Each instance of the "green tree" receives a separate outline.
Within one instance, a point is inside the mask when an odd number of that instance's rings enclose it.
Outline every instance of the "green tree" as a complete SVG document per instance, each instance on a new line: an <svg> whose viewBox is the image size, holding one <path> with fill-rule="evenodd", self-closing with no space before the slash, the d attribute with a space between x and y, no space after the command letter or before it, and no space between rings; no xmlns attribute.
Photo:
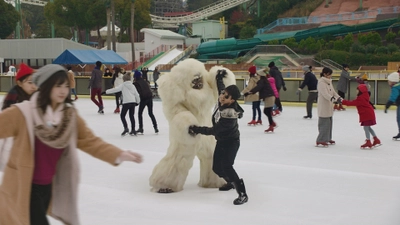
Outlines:
<svg viewBox="0 0 400 225"><path fill-rule="evenodd" d="M354 43L351 48L351 52L354 53L360 53L365 54L366 52L366 50L364 46L358 43Z"/></svg>
<svg viewBox="0 0 400 225"><path fill-rule="evenodd" d="M0 1L0 39L4 39L8 37L11 33L12 34L16 26L19 19L19 14L12 5L7 3L4 1Z"/></svg>
<svg viewBox="0 0 400 225"><path fill-rule="evenodd" d="M352 44L353 46L354 41L353 34L350 33L346 35L343 40L344 48L345 51L350 51Z"/></svg>
<svg viewBox="0 0 400 225"><path fill-rule="evenodd" d="M298 45L298 43L297 43L295 38L291 37L293 38L286 39L281 43L284 45L285 45L294 50L297 49Z"/></svg>
<svg viewBox="0 0 400 225"><path fill-rule="evenodd" d="M254 26L250 25L246 25L241 29L240 34L240 39L245 39L252 38L256 33L257 32L257 28Z"/></svg>
<svg viewBox="0 0 400 225"><path fill-rule="evenodd" d="M135 4L134 25L134 29L138 31L150 25L151 25L150 8L150 2L147 0L135 0ZM131 0L122 0L118 5L116 1L116 7L117 17L119 18L121 31L120 33L121 37L120 40L125 39L123 35L122 34L129 29L130 23L131 12L130 11Z"/></svg>
<svg viewBox="0 0 400 225"><path fill-rule="evenodd" d="M389 43L394 43L395 40L397 35L393 32L391 31L389 32L385 35L386 42L387 41Z"/></svg>
<svg viewBox="0 0 400 225"><path fill-rule="evenodd" d="M387 45L388 51L390 54L391 54L395 53L399 51L399 47L395 44L391 43Z"/></svg>
<svg viewBox="0 0 400 225"><path fill-rule="evenodd" d="M211 4L215 2L214 0L187 0L188 10L189 11L194 11L199 9L203 7Z"/></svg>

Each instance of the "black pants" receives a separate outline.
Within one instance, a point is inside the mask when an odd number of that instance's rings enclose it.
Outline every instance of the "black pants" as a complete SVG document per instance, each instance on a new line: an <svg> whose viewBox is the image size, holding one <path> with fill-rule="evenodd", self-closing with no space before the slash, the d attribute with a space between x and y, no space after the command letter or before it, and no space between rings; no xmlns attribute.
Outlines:
<svg viewBox="0 0 400 225"><path fill-rule="evenodd" d="M47 185L42 185L32 184L31 190L30 211L30 225L49 225L49 223L47 219L47 211L50 203L52 186L51 184Z"/></svg>
<svg viewBox="0 0 400 225"><path fill-rule="evenodd" d="M129 111L129 117L131 122L131 126L132 130L135 130L135 121L134 117L135 109L135 104L133 103L126 103L128 104L123 104L120 116L121 120L123 124L124 128L128 128L127 121L126 123L126 118L125 118L128 111Z"/></svg>
<svg viewBox="0 0 400 225"><path fill-rule="evenodd" d="M116 107L117 108L121 107L120 106L121 99L119 98L121 98L121 94L123 93L120 92L116 92L118 93L115 93Z"/></svg>
<svg viewBox="0 0 400 225"><path fill-rule="evenodd" d="M275 100L275 104L278 110L282 112L283 110L282 104L281 103L280 98L277 98L276 96ZM281 88L277 88L278 93L279 93Z"/></svg>
<svg viewBox="0 0 400 225"><path fill-rule="evenodd" d="M157 122L153 113L153 101L150 97L150 99L147 99L141 100L139 107L138 115L139 123L139 128L142 128L143 130L143 112L145 107L147 106L148 110L148 114L150 117L152 121L154 129L155 128L157 128Z"/></svg>
<svg viewBox="0 0 400 225"><path fill-rule="evenodd" d="M219 177L223 178L228 182L234 182L239 180L239 177L233 167L234 163L240 144L240 140L232 140L228 141L217 141L213 157L213 170Z"/></svg>

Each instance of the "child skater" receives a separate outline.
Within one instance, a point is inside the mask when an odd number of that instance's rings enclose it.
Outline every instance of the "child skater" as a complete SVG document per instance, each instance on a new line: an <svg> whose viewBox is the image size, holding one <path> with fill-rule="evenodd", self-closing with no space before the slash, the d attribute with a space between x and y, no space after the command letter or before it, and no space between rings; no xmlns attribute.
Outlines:
<svg viewBox="0 0 400 225"><path fill-rule="evenodd" d="M252 102L252 120L247 124L250 125L255 125L259 124L262 125L262 121L261 117L262 117L260 106L260 100L258 95L249 95L245 97L245 102ZM252 66L248 69L249 73L249 79L247 87L243 89L242 93L244 93L248 92L256 86L258 81L260 77L256 75L256 66ZM258 112L258 120L256 120L256 116Z"/></svg>
<svg viewBox="0 0 400 225"><path fill-rule="evenodd" d="M114 166L126 161L141 162L142 158L139 154L128 151L124 151L115 146L105 142L100 138L95 136L78 114L74 107L70 98L70 90L67 72L61 65L50 64L41 68L33 74L33 81L39 88L37 92L33 94L30 100L17 104L0 113L0 138L13 137L14 141L9 159L4 171L3 179L0 189L0 224L20 225L24 224L37 225L49 225L47 214L64 223L64 224L80 225L77 207L78 203L79 163L77 148Z"/></svg>
<svg viewBox="0 0 400 225"><path fill-rule="evenodd" d="M358 91L356 99L351 101L343 99L339 99L343 105L352 106L356 106L359 116L359 121L363 127L365 132L366 138L366 142L360 146L362 150L363 149L376 147L382 145L371 126L376 125L376 119L374 109L369 101L370 97L368 93L368 87L364 84L359 84L357 88ZM373 143L371 143L370 138L370 133L373 138Z"/></svg>
<svg viewBox="0 0 400 225"><path fill-rule="evenodd" d="M261 69L256 72L260 76L260 80L257 82L257 86L248 92L244 93L245 98L249 95L254 94L258 92L259 98L259 99L264 101L264 114L268 117L269 127L268 129L263 132L266 133L272 133L277 126L272 117L272 111L275 101L275 95L271 85L266 77L266 71Z"/></svg>
<svg viewBox="0 0 400 225"><path fill-rule="evenodd" d="M31 96L37 89L36 85L32 82L32 74L34 70L25 64L21 63L18 71L15 78L16 80L16 85L10 89L6 96L5 97L3 102L2 109L3 110L7 108L16 103L19 103L30 99Z"/></svg>
<svg viewBox="0 0 400 225"><path fill-rule="evenodd" d="M213 127L202 127L193 125L189 127L189 134L194 136L197 134L210 135L214 135L217 141L213 157L213 171L220 177L226 180L227 183L218 190L224 191L231 190L234 186L239 196L233 202L234 205L240 205L246 203L248 200L243 179L240 179L233 166L240 144L240 133L238 129L238 123L237 119L242 117L243 110L236 101L241 95L237 85L231 85L225 88L222 80L226 73L227 72L223 70L218 73L216 78L217 80L218 92L220 93L218 106L214 112L212 118Z"/></svg>
<svg viewBox="0 0 400 225"><path fill-rule="evenodd" d="M11 105L22 102L26 100L29 100L31 96L37 89L36 85L32 82L32 74L34 70L22 62L16 75L16 85L9 90L3 101L2 110L8 109ZM2 171L6 164L8 160L12 145L14 139L10 138L0 139L0 171Z"/></svg>
<svg viewBox="0 0 400 225"><path fill-rule="evenodd" d="M120 116L122 122L124 127L124 131L120 135L125 136L129 131L129 129L125 118L128 111L129 111L129 116L131 123L131 130L130 135L134 136L136 135L135 124L134 114L135 110L135 106L136 106L140 103L140 99L139 94L134 86L131 81L131 73L127 73L123 75L123 80L124 82L118 86L114 88L106 90L105 94L110 94L120 92L122 93L122 110Z"/></svg>

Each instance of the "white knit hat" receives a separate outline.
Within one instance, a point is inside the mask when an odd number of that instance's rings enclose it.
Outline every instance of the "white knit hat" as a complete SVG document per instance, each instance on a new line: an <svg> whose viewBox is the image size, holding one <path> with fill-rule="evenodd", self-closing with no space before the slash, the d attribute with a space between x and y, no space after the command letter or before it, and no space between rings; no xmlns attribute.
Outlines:
<svg viewBox="0 0 400 225"><path fill-rule="evenodd" d="M63 67L59 65L55 64L49 64L42 67L35 72L32 77L33 83L35 83L38 88L42 84L49 78L54 74L58 72L62 71L66 73L66 69Z"/></svg>
<svg viewBox="0 0 400 225"><path fill-rule="evenodd" d="M394 72L390 74L389 74L387 78L389 80L387 81L398 83L399 81L399 74L398 72Z"/></svg>

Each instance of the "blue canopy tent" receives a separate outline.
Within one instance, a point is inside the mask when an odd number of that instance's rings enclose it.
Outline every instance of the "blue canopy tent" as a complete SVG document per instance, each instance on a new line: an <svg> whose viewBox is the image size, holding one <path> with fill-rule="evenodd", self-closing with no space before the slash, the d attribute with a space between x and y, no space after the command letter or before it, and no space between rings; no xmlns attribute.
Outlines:
<svg viewBox="0 0 400 225"><path fill-rule="evenodd" d="M91 64L95 64L97 60L98 61L102 62L104 64L127 64L128 62L112 50L71 50L67 49L59 56L52 62L55 64Z"/></svg>

